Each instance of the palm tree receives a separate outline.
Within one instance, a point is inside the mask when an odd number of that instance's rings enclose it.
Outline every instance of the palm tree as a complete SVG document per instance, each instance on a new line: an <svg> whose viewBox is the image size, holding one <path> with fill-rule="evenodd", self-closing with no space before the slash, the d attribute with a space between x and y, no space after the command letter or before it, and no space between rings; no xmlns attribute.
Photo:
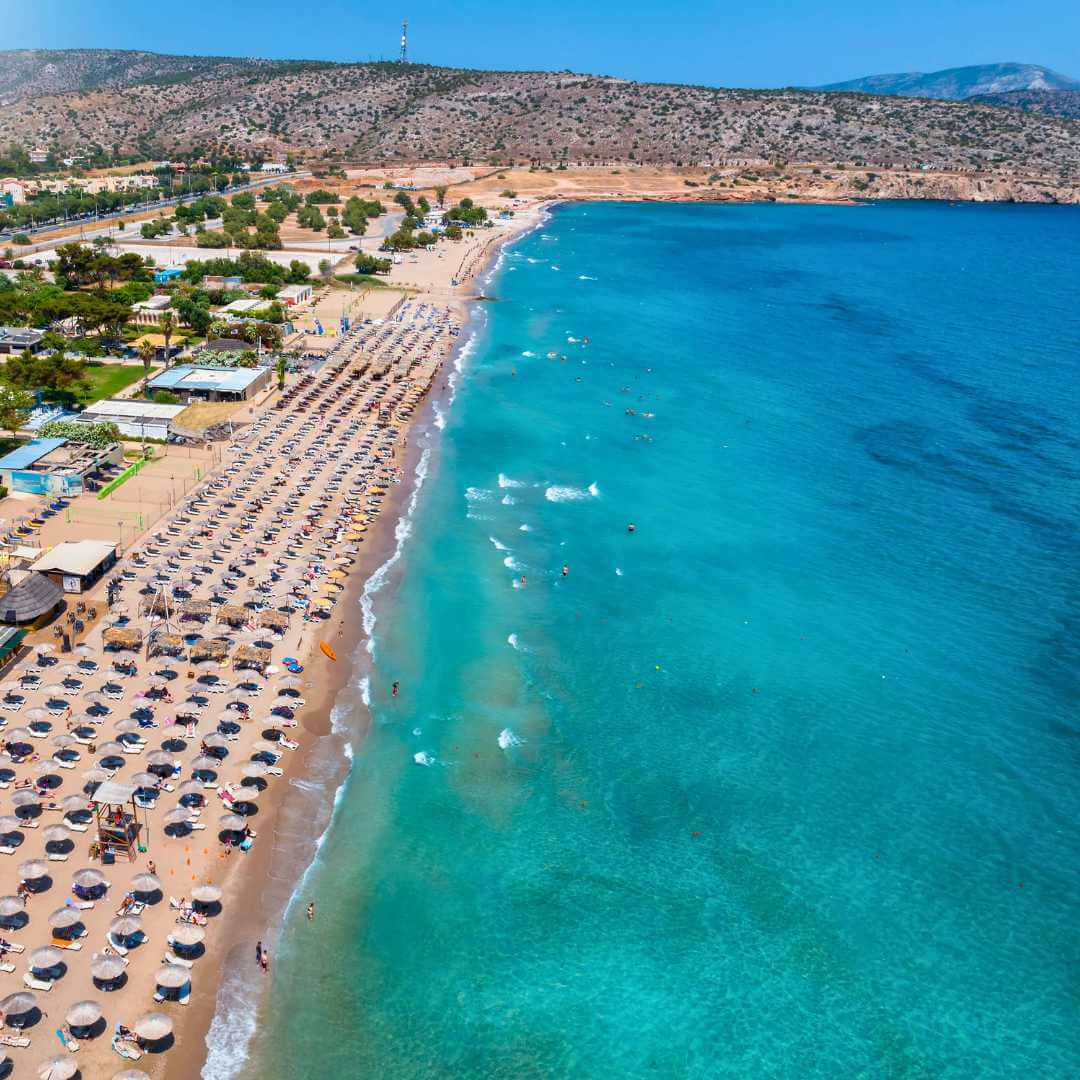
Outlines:
<svg viewBox="0 0 1080 1080"><path fill-rule="evenodd" d="M144 397L147 392L152 362L155 356L156 351L155 346L149 341L143 340L138 347L138 355L143 364L144 372L144 385L143 389Z"/></svg>
<svg viewBox="0 0 1080 1080"><path fill-rule="evenodd" d="M164 338L165 360L165 364L166 370L170 365L170 354L169 350L170 340L176 328L176 322L175 317L171 311L166 311L161 318L161 330Z"/></svg>

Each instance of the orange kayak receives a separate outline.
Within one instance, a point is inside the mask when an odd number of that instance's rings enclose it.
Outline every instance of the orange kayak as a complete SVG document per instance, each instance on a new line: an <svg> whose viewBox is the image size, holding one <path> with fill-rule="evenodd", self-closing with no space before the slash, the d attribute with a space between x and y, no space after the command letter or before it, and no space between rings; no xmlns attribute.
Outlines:
<svg viewBox="0 0 1080 1080"><path fill-rule="evenodd" d="M320 641L320 649L327 657L333 661L336 661L336 654L329 644Z"/></svg>

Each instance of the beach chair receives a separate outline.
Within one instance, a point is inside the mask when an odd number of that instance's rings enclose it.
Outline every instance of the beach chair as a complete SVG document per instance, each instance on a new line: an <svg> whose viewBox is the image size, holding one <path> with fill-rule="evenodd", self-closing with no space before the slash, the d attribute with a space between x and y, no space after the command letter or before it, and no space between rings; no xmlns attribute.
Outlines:
<svg viewBox="0 0 1080 1080"><path fill-rule="evenodd" d="M96 904L92 901L75 898L66 900L66 906L74 907L80 910L93 910Z"/></svg>
<svg viewBox="0 0 1080 1080"><path fill-rule="evenodd" d="M63 862L68 861L69 855L65 853L50 852L48 855L48 861Z"/></svg>
<svg viewBox="0 0 1080 1080"><path fill-rule="evenodd" d="M0 972L9 973L13 973L15 970L15 965L8 962L0 962Z"/></svg>
<svg viewBox="0 0 1080 1080"><path fill-rule="evenodd" d="M30 1038L25 1036L16 1036L5 1034L0 1034L0 1045L15 1048L22 1048L29 1047L31 1043Z"/></svg>
<svg viewBox="0 0 1080 1080"><path fill-rule="evenodd" d="M22 954L25 950L25 946L21 944L10 942L7 943L6 951L16 954Z"/></svg>
<svg viewBox="0 0 1080 1080"><path fill-rule="evenodd" d="M164 964L168 964L181 966L191 970L194 966L193 961L181 958L177 956L171 951L166 951L162 961Z"/></svg>
<svg viewBox="0 0 1080 1080"><path fill-rule="evenodd" d="M67 951L82 951L83 945L80 941L64 938L52 937L51 944L55 947ZM85 932L81 936L85 936Z"/></svg>
<svg viewBox="0 0 1080 1080"><path fill-rule="evenodd" d="M112 1049L120 1056L128 1060L136 1061L141 1058L142 1053L135 1045L130 1042L123 1040L118 1036L114 1035L111 1041Z"/></svg>
<svg viewBox="0 0 1080 1080"><path fill-rule="evenodd" d="M115 939L111 933L106 933L106 952L110 949L115 950L116 954L122 957L127 957L129 951L126 947L119 944Z"/></svg>
<svg viewBox="0 0 1080 1080"><path fill-rule="evenodd" d="M26 987L32 990L36 990L42 992L50 992L53 986L52 981L38 979L29 972L23 975L23 982Z"/></svg>
<svg viewBox="0 0 1080 1080"><path fill-rule="evenodd" d="M69 1034L65 1034L62 1028L58 1028L55 1033L60 1040L65 1050L72 1053L76 1053L80 1050L80 1045L77 1040Z"/></svg>

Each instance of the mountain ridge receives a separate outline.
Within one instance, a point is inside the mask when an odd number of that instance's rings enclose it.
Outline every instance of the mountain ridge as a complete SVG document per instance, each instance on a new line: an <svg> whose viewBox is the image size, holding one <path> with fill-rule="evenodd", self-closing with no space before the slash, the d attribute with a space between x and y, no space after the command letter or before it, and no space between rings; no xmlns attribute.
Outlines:
<svg viewBox="0 0 1080 1080"><path fill-rule="evenodd" d="M1080 90L1080 81L1039 65L1005 62L949 68L931 72L910 72L872 75L820 86L815 89L831 92L869 93L888 96L926 97L939 99L962 100L978 95L1000 94L1016 91Z"/></svg>

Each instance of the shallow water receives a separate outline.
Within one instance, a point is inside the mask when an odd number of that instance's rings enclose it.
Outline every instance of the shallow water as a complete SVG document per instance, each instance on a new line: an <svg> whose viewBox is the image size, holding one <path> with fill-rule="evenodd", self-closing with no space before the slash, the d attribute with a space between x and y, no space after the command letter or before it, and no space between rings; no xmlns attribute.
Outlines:
<svg viewBox="0 0 1080 1080"><path fill-rule="evenodd" d="M568 205L506 257L453 407L443 411L412 534L377 599L371 735L360 748L330 831L287 921L251 1076L506 1077L1062 1077L1080 1074L1076 1004L1079 798L1077 481L1080 464L1080 212L1068 208L889 204L866 207Z"/></svg>

